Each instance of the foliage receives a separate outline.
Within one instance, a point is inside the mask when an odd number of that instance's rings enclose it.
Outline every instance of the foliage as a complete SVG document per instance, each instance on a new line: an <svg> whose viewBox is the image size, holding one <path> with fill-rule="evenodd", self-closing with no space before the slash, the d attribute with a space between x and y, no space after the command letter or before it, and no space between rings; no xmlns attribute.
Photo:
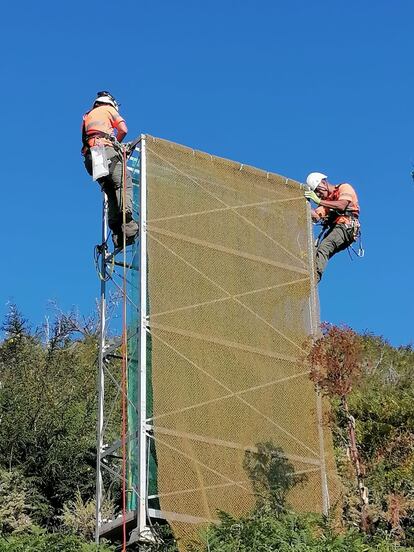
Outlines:
<svg viewBox="0 0 414 552"><path fill-rule="evenodd" d="M349 408L356 418L356 429L361 455L366 466L366 481L370 491L370 499L376 524L379 529L389 531L396 538L414 547L414 382L412 377L414 365L414 352L411 347L392 348L383 338L365 335L360 337L363 349L364 367L363 376L359 384L349 398Z"/></svg>
<svg viewBox="0 0 414 552"><path fill-rule="evenodd" d="M355 417L350 414L348 397L354 387L361 379L362 371L362 350L360 337L351 329L347 327L340 327L324 324L322 328L322 336L313 345L306 360L310 366L310 377L325 394L332 400L336 399L338 417L337 422L342 431L347 454L352 463L353 473L349 473L351 479L355 484L359 497L359 504L352 509L358 513L358 524L363 531L367 532L372 530L372 521L368 509L368 491L364 481L365 471L358 448L355 427Z"/></svg>
<svg viewBox="0 0 414 552"><path fill-rule="evenodd" d="M112 546L103 544L98 547L79 538L74 536L66 536L59 534L45 534L47 535L29 536L20 536L4 538L0 537L0 552L112 552L116 549Z"/></svg>
<svg viewBox="0 0 414 552"><path fill-rule="evenodd" d="M307 358L310 368L311 379L318 384L325 393L330 397L344 397L348 395L352 389L353 385L358 381L361 376L362 368L362 349L359 336L351 329L345 326L341 327L334 326L327 324L322 324L322 331L323 336L315 342Z"/></svg>
<svg viewBox="0 0 414 552"><path fill-rule="evenodd" d="M31 485L49 506L42 521L45 526L56 525L56 516L68 500L72 500L78 488L83 498L88 499L94 495L95 485L96 409L96 369L97 343L95 337L86 333L81 335L81 339L75 341L73 333L78 326L71 316L61 315L50 326L46 343L41 341L41 331L30 332L26 322L15 307L11 307L3 328L6 337L0 345L0 409L2 416L0 427L0 468L18 468Z"/></svg>
<svg viewBox="0 0 414 552"><path fill-rule="evenodd" d="M350 468L349 447L349 428L346 420L354 420L358 454L365 468L364 482L369 490L369 515L372 520L371 530L391 534L393 538L409 545L414 545L414 404L412 398L414 394L412 375L414 364L414 353L411 347L393 348L382 338L369 335L358 335L348 328L336 328L325 326L323 344L317 342L316 359L333 360L332 365L324 371L320 369L324 362L319 362L319 367L313 374L313 379L322 385L331 398L333 409L330 423L336 448L337 466L346 491L343 514L345 523L354 524L359 516L354 474L354 470ZM345 366L344 375L340 375L341 363ZM326 377L331 369L332 376Z"/></svg>
<svg viewBox="0 0 414 552"><path fill-rule="evenodd" d="M370 538L356 531L347 531L340 534L335 533L323 519L316 516L306 515L284 514L276 517L270 509L259 509L247 516L237 519L220 512L220 524L209 527L205 534L201 545L195 544L192 548L193 552L269 552L277 551L287 552L396 552L402 549L388 538ZM413 552L413 548L405 548L403 550Z"/></svg>
<svg viewBox="0 0 414 552"><path fill-rule="evenodd" d="M324 325L322 339L317 341L307 361L313 363L312 378L331 400L332 410L329 421L334 439L338 469L345 491L342 515L342 533L337 534L318 518L288 514L287 494L290 488L301 481L281 450L269 443L258 444L257 451L245 454L244 466L251 479L258 506L250 515L235 520L222 512L220 527L212 526L206 532L203 545L193 549L213 552L248 551L332 552L400 551L399 544L414 547L414 350L410 347L392 348L383 338L370 335L358 335L349 328ZM2 327L4 339L0 343L0 525L4 538L0 538L0 552L60 550L64 552L97 550L77 535L91 537L94 514L97 343L92 322L79 322L78 317L61 313L43 329L33 331L13 304ZM349 421L354 420L357 450L365 469L365 483L369 490L372 535L362 535L356 530L360 507L355 480L355 468L349 460ZM145 552L176 551L176 545L170 535L163 536L162 541L140 548ZM72 535L44 533L51 528L77 534ZM119 420L115 417L109 430L117 431Z"/></svg>
<svg viewBox="0 0 414 552"><path fill-rule="evenodd" d="M35 521L39 514L45 506L41 497L37 496L35 489L33 489L17 470L10 470L0 469L0 533L4 535L15 533L24 533L39 532L40 528L36 526Z"/></svg>
<svg viewBox="0 0 414 552"><path fill-rule="evenodd" d="M294 473L294 467L286 458L283 454L283 450L270 442L265 442L256 444L257 451L246 451L243 466L251 481L256 497L258 506L268 506L275 512L279 512L285 510L287 493L297 484L306 480L306 476L300 475Z"/></svg>
<svg viewBox="0 0 414 552"><path fill-rule="evenodd" d="M80 491L78 489L73 500L71 500L64 504L62 515L58 517L62 522L63 528L74 534L81 536L86 539L93 539L95 529L96 517L96 499L91 499L83 501ZM105 498L102 503L101 507L102 519L106 519L110 520L115 518L115 506L113 502L110 498Z"/></svg>

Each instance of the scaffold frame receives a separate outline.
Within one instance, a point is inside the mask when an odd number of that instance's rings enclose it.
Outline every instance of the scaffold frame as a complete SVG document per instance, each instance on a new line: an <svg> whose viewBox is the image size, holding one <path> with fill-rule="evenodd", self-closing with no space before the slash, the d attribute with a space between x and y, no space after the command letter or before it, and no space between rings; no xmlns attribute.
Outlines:
<svg viewBox="0 0 414 552"><path fill-rule="evenodd" d="M146 409L146 348L147 344L146 285L146 182L145 159L145 136L141 135L140 139L136 141L135 151L140 160L139 169L139 181L133 178L134 184L139 186L139 233L137 241L138 264L139 296L138 304L131 306L137 309L139 324L137 337L139 354L139 373L137 394L139 398L138 404L128 404L137 411L139 422L138 433L126 435L126 444L136 446L138 459L139 483L138 487L128 491L137 494L137 509L133 514L129 513L127 522L136 540L147 528L147 471L146 464L148 431ZM105 405L105 381L108 371L107 364L111 358L120 358L114 353L120 346L120 339L108 340L108 282L112 279L105 276L115 265L123 266L123 262L117 260L117 256L122 250L116 250L112 253L108 253L108 201L103 193L102 224L102 237L100 261L100 275L101 279L99 309L100 314L98 356L97 391L98 414L97 419L96 489L96 508L95 541L98 545L101 536L120 526L120 520L102 520L103 491L103 472L107 471L116 479L120 480L120 474L110 468L104 460L122 447L122 439L109 444L105 443L104 409ZM116 400L122 391L115 378L110 375L113 384L118 388ZM115 285L118 293L122 293L121 286ZM132 271L134 263L129 263L127 268ZM131 298L127 296L127 300L131 304ZM133 170L137 170L137 162ZM110 412L114 410L113 404Z"/></svg>

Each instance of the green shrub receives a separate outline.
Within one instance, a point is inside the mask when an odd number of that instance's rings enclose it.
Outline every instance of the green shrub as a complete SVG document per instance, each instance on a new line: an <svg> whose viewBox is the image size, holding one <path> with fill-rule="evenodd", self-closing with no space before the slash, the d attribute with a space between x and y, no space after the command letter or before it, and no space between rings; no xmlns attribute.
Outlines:
<svg viewBox="0 0 414 552"><path fill-rule="evenodd" d="M95 531L96 515L96 500L94 499L83 501L79 489L75 495L75 499L64 504L63 513L59 518L62 522L63 527L69 532L87 539L92 539ZM102 519L113 519L115 516L115 507L110 497L103 500L101 508Z"/></svg>
<svg viewBox="0 0 414 552"><path fill-rule="evenodd" d="M9 538L0 538L0 552L113 552L116 548L104 544L98 547L79 538L74 536L66 536L59 534L49 534L47 535L11 537Z"/></svg>
<svg viewBox="0 0 414 552"><path fill-rule="evenodd" d="M36 523L38 519L43 517L43 511L48 509L43 499L31 485L30 480L25 479L18 469L8 470L0 468L0 534L6 535L20 533L37 533L42 532Z"/></svg>
<svg viewBox="0 0 414 552"><path fill-rule="evenodd" d="M275 516L273 512L268 509L259 509L250 515L240 518L235 518L223 513L219 515L221 523L207 529L203 537L201 545L193 545L192 552L329 552L414 552L413 548L403 548L386 537L373 539L365 536L357 531L347 531L342 534L335 533L323 519L314 515L301 515L287 514Z"/></svg>

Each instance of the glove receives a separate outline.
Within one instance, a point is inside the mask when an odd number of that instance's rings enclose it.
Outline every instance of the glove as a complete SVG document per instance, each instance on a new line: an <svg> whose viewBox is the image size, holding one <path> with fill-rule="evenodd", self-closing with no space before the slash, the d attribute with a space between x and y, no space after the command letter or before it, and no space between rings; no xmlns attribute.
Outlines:
<svg viewBox="0 0 414 552"><path fill-rule="evenodd" d="M321 201L321 200L314 191L310 190L306 190L304 193L305 198L309 201L313 200L312 201L316 204L319 205Z"/></svg>

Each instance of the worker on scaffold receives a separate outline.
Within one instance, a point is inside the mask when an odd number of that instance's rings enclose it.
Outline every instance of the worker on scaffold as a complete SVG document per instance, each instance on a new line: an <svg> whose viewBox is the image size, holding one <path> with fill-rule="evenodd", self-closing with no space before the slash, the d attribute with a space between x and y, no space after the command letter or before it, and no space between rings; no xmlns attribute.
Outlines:
<svg viewBox="0 0 414 552"><path fill-rule="evenodd" d="M131 175L126 171L123 184L123 162L120 143L124 138L128 131L125 121L119 114L119 105L113 96L107 91L98 92L91 110L83 116L82 131L83 154L85 167L88 172L100 185L102 190L108 198L108 225L112 232L112 237L115 248L123 248L124 232L127 245L132 244L138 231L138 224L133 218L133 187ZM125 185L125 216L123 212L123 193L121 188Z"/></svg>
<svg viewBox="0 0 414 552"><path fill-rule="evenodd" d="M306 182L305 198L309 201L313 201L318 207L311 212L313 222L322 222L323 229L317 242L316 255L316 263L317 281L320 281L329 259L337 253L349 247L358 238L360 231L359 215L360 211L357 194L352 186L346 182L335 186L329 183L325 174L314 172L308 175Z"/></svg>

